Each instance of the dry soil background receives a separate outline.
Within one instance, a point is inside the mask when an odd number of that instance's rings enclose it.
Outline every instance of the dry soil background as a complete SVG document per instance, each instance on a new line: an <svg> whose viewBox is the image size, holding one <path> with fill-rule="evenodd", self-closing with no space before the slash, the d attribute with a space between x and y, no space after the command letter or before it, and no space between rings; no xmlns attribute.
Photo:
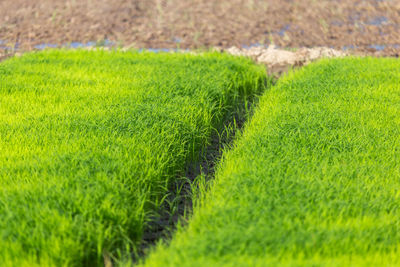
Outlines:
<svg viewBox="0 0 400 267"><path fill-rule="evenodd" d="M127 47L146 48L187 48L218 47L227 48L231 46L242 47L273 44L282 47L302 47L325 46L344 51L360 51L364 53L391 56L398 56L400 49L400 0L217 0L61 0L0 0L0 53L4 53L17 49L22 51L77 42L109 42Z"/></svg>

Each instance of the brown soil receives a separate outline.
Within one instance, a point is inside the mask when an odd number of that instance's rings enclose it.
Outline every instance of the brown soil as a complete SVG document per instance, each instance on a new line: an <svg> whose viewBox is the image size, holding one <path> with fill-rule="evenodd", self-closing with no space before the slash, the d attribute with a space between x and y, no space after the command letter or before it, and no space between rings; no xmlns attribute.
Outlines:
<svg viewBox="0 0 400 267"><path fill-rule="evenodd" d="M0 6L0 50L7 51L17 48L23 51L34 49L35 45L46 43L55 44L63 44L76 41L80 42L110 40L125 47L148 48L197 48L218 46L223 48L256 44L273 44L282 47L302 47L325 46L341 50L350 48L364 53L391 56L398 56L400 49L400 1L394 0L220 0L216 1L208 0L60 0L1 0Z"/></svg>

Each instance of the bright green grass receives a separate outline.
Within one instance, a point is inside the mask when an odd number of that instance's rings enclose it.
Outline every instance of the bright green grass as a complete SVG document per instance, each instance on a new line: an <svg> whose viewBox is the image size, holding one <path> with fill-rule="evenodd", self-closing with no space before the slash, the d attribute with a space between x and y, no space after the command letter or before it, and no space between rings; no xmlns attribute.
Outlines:
<svg viewBox="0 0 400 267"><path fill-rule="evenodd" d="M237 141L234 148L226 154L217 172L215 183L205 197L199 200L189 225L180 229L169 246L159 245L146 262L148 266L399 266L400 262L400 61L396 59L375 59L367 58L324 61L309 66L284 78L263 96L253 118L245 127L243 134Z"/></svg>
<svg viewBox="0 0 400 267"><path fill-rule="evenodd" d="M248 98L264 88L265 68L253 64L248 60L215 53L198 55L107 52L103 51L52 51L30 54L0 63L0 266L95 266L103 264L103 255L114 257L136 250L149 217L160 204L162 199L168 192L168 184L183 175L188 163L197 159L207 144L213 131Z"/></svg>

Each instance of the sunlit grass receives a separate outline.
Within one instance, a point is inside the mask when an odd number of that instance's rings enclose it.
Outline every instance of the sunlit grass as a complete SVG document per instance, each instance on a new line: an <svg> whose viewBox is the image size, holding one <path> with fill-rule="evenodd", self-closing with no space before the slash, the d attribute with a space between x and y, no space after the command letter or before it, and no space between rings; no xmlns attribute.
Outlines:
<svg viewBox="0 0 400 267"><path fill-rule="evenodd" d="M104 256L116 258L136 251L150 214L154 213L168 191L168 184L183 175L188 163L197 159L208 143L212 132L220 128L223 121L248 99L264 89L266 76L264 68L253 64L248 60L215 53L197 55L94 51L50 51L29 54L2 62L0 68L0 266L102 266Z"/></svg>
<svg viewBox="0 0 400 267"><path fill-rule="evenodd" d="M243 134L237 140L234 148L225 154L217 172L215 182L203 198L198 199L194 214L187 227L181 227L169 245L160 244L146 261L147 266L398 266L400 262L400 118L400 61L396 59L378 59L366 58L324 61L311 65L284 78L263 96L253 118L245 127Z"/></svg>

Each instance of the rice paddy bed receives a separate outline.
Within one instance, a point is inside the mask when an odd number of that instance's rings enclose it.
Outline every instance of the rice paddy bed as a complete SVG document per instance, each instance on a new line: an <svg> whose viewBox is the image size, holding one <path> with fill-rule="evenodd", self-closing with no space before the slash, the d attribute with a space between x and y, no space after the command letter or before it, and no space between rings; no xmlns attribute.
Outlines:
<svg viewBox="0 0 400 267"><path fill-rule="evenodd" d="M322 61L291 73L280 80L274 88L267 91L260 101L253 118L248 122L233 148L225 153L216 173L215 182L195 202L193 216L187 226L179 228L173 239L169 243L161 242L144 262L143 266L397 266L400 261L400 168L400 63L398 59L349 58Z"/></svg>
<svg viewBox="0 0 400 267"><path fill-rule="evenodd" d="M1 62L0 68L0 261L2 266L103 266L105 257L115 261L137 250L150 216L156 212L168 193L169 184L183 175L187 164L198 160L210 140L212 133L221 128L225 119L237 111L238 107L265 88L265 68L253 64L250 60L214 53L206 53L201 55L95 51L68 51L56 50L29 54Z"/></svg>

